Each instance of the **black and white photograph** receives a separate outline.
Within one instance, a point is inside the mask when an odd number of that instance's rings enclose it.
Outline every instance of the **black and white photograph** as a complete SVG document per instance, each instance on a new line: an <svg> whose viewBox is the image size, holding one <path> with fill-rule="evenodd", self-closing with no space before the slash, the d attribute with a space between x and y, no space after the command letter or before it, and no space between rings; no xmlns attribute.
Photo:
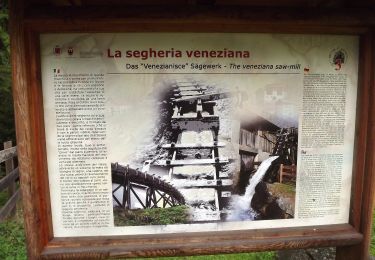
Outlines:
<svg viewBox="0 0 375 260"><path fill-rule="evenodd" d="M274 85L259 89L258 93L251 94L251 90L240 90L239 87L230 88L195 80L191 78L163 81L147 99L154 104L150 107L156 112L152 118L150 132L144 134L147 143L141 141L128 162L111 162L113 203L115 225L138 225L221 222L226 221L249 221L273 219L285 219L294 217L298 137L298 118L295 117L297 108L288 102L288 90L283 86ZM249 99L258 100L257 107L266 111L248 109ZM259 114L267 111L264 117Z"/></svg>

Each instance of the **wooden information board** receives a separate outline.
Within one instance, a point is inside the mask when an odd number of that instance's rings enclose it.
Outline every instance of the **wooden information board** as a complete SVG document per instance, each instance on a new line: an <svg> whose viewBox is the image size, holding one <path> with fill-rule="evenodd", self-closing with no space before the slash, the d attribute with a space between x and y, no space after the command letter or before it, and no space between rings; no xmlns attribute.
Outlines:
<svg viewBox="0 0 375 260"><path fill-rule="evenodd" d="M134 5L117 3L116 7L101 3L37 1L13 1L11 8L11 29L14 94L21 183L29 258L89 258L190 255L337 246L337 259L365 259L368 255L374 185L374 56L373 26L375 22L367 8L358 7L357 14L341 6L328 9L287 4L290 8L280 12L273 1L267 9L255 4L201 3L174 5L167 3Z"/></svg>

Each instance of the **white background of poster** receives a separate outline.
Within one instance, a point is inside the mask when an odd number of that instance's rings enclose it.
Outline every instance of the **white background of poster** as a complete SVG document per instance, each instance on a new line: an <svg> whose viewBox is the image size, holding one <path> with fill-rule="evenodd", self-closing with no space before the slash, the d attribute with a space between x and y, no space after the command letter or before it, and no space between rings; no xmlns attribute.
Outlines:
<svg viewBox="0 0 375 260"><path fill-rule="evenodd" d="M54 233L55 237L74 236L144 234L180 232L192 232L317 225L348 223L355 123L358 59L358 38L353 36L245 34L198 34L146 33L127 33L125 34L48 34L41 36L42 81L48 165ZM309 219L292 219L257 221L249 221L159 226L113 227L74 229L64 229L61 225L61 211L60 180L58 166L55 105L54 95L53 68L57 68L64 74L93 73L103 73L105 82L108 160L108 165L114 161L126 163L130 161L141 142L147 143L154 125L154 118L157 112L153 109L155 100L154 90L176 80L192 79L231 90L237 89L248 93L248 99L237 112L239 117L246 115L247 111L256 111L265 118L269 117L269 104L257 102L257 93L268 86L278 85L288 92L288 99L298 111L291 111L293 118L300 116L303 85L304 68L308 68L310 73L318 73L347 74L347 81L345 127L345 141L343 146L327 148L344 154L339 214ZM185 50L248 50L251 58L187 58L185 54L182 58L153 58L145 59L124 57L126 50L147 50L151 48L157 50L181 50L184 54ZM167 63L179 63L221 64L223 69L205 70L199 71L190 69L157 71L141 69L140 63L156 64ZM346 51L347 59L341 70L337 71L331 63L330 53L339 47ZM238 65L249 64L272 64L275 69L230 69L231 62ZM276 64L300 64L300 70L275 70ZM108 48L113 54L116 49L122 52L122 58L108 58ZM126 64L139 64L138 70L127 69ZM297 179L297 198L305 192L299 189L299 180ZM61 47L61 54L57 55L53 51L56 46ZM74 48L73 56L67 53L69 46ZM312 153L323 153L317 147ZM151 74L122 74L135 72ZM109 184L112 173L108 172ZM152 74L153 72L175 74ZM110 183L106 188L111 191Z"/></svg>

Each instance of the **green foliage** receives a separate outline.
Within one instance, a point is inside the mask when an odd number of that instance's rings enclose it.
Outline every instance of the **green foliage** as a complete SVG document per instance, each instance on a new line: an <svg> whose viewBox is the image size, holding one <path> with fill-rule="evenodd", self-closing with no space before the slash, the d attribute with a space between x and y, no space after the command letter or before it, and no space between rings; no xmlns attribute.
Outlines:
<svg viewBox="0 0 375 260"><path fill-rule="evenodd" d="M287 197L294 196L295 194L295 184L286 184L278 183L274 183L271 185L268 186L272 186L271 189L278 194L280 194Z"/></svg>
<svg viewBox="0 0 375 260"><path fill-rule="evenodd" d="M25 237L23 227L23 223L18 220L8 220L10 221L0 222L0 259L9 260L13 260L18 259L16 260L26 259Z"/></svg>
<svg viewBox="0 0 375 260"><path fill-rule="evenodd" d="M5 205L9 197L8 195L8 191L6 190L4 190L0 192L0 208Z"/></svg>
<svg viewBox="0 0 375 260"><path fill-rule="evenodd" d="M3 143L5 141L12 140L15 144L15 135L14 118L12 97L11 88L11 78L10 55L10 40L8 30L8 24L9 20L7 4L5 2L0 10L0 143Z"/></svg>
<svg viewBox="0 0 375 260"><path fill-rule="evenodd" d="M8 20L9 22L8 9L5 7L0 10L0 39L1 45L0 43L1 48L0 57L0 64L3 65L9 65L10 51L10 40L8 32Z"/></svg>
<svg viewBox="0 0 375 260"><path fill-rule="evenodd" d="M4 221L0 223L0 260L22 260L27 259L26 250L26 241L24 231L23 216L23 212L22 207L19 202L17 205L17 210L15 215ZM7 194L7 191L2 192Z"/></svg>
<svg viewBox="0 0 375 260"><path fill-rule="evenodd" d="M114 221L116 226L124 226L147 225L159 225L176 224L187 223L189 218L188 209L186 206L175 206L177 207L165 208L142 209L132 210L124 210L120 208L114 208Z"/></svg>
<svg viewBox="0 0 375 260"><path fill-rule="evenodd" d="M249 253L231 254L209 255L198 256L178 257L171 257L149 258L136 258L138 259L142 259L146 260L150 259L167 260L180 260L184 259L189 260L244 260L242 259L251 260L271 260L276 259L276 255L275 252L269 252Z"/></svg>
<svg viewBox="0 0 375 260"><path fill-rule="evenodd" d="M375 208L373 212L372 227L372 233L370 245L370 254L374 256L375 256Z"/></svg>
<svg viewBox="0 0 375 260"><path fill-rule="evenodd" d="M197 256L189 257L186 259L197 260L209 259L222 260L240 260L244 259L251 260L269 260L277 258L274 252L261 252L259 253L250 253L230 254L215 255L201 256Z"/></svg>

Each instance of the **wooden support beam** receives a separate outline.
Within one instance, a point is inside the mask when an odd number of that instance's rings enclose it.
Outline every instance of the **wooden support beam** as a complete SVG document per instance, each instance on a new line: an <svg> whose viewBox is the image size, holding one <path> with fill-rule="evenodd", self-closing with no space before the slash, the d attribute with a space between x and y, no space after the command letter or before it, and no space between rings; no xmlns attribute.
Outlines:
<svg viewBox="0 0 375 260"><path fill-rule="evenodd" d="M374 29L361 39L361 50L359 75L361 89L358 101L362 110L358 110L356 120L357 120L356 143L357 148L354 159L354 172L356 172L353 179L351 207L349 222L355 229L363 235L363 239L360 244L344 247L337 247L336 254L336 259L344 260L349 259L368 259L371 237L373 213L372 208L373 202L375 198L375 108L375 77L374 73L375 59L375 31Z"/></svg>
<svg viewBox="0 0 375 260"><path fill-rule="evenodd" d="M259 152L257 148L248 146L246 145L241 145L240 143L239 148L240 153L242 151L250 153L255 155L256 154Z"/></svg>
<svg viewBox="0 0 375 260"><path fill-rule="evenodd" d="M177 117L179 114L179 107L176 105L173 109L173 117Z"/></svg>
<svg viewBox="0 0 375 260"><path fill-rule="evenodd" d="M198 91L203 91L207 90L207 87L197 86L199 87L193 86L194 87L187 86L185 87L180 88L176 88L175 87L174 92L191 91L193 92Z"/></svg>
<svg viewBox="0 0 375 260"><path fill-rule="evenodd" d="M194 121L199 120L197 121L208 120L219 120L219 117L216 115L202 115L202 118L200 120L196 117L198 116L193 116L186 114L185 115L173 116L172 115L172 120L177 120Z"/></svg>
<svg viewBox="0 0 375 260"><path fill-rule="evenodd" d="M202 101L216 100L225 98L230 97L232 93L230 92L222 92L220 93L213 93L201 95L188 97L184 97L175 99L173 100L178 103L178 102L187 101L193 102L200 98L202 99Z"/></svg>
<svg viewBox="0 0 375 260"><path fill-rule="evenodd" d="M226 188L230 187L233 183L234 182L230 179L226 179L214 180L204 180L206 179L198 180L197 180L177 179L171 181L174 187L179 188L211 188L226 187Z"/></svg>
<svg viewBox="0 0 375 260"><path fill-rule="evenodd" d="M220 206L219 199L219 195L217 190L215 190L215 211L219 213L220 213Z"/></svg>
<svg viewBox="0 0 375 260"><path fill-rule="evenodd" d="M198 88L199 86L199 84L198 83L188 82L179 82L173 85L173 86L177 88L192 87Z"/></svg>
<svg viewBox="0 0 375 260"><path fill-rule="evenodd" d="M225 143L223 142L217 142L216 145L213 141L212 143L192 143L174 144L166 144L162 145L162 148L167 149L198 149L202 148L203 149L219 147L225 147Z"/></svg>
<svg viewBox="0 0 375 260"><path fill-rule="evenodd" d="M14 101L15 120L17 139L17 148L22 196L25 232L26 233L28 260L40 259L40 255L50 239L53 237L51 211L48 180L45 137L42 112L43 110L43 97L40 86L40 78L38 73L40 70L39 37L30 31L25 29L24 16L27 12L25 6L27 6L26 1L22 0L9 1L10 23L11 56L12 70L12 90Z"/></svg>
<svg viewBox="0 0 375 260"><path fill-rule="evenodd" d="M13 173L14 167L14 157L10 157L12 158L8 158L5 162L5 170L6 176L11 175L9 174ZM16 186L15 179L17 178L14 178L13 181L9 182L8 187L8 193L9 197L12 197L14 194L16 190ZM4 142L4 149L11 149L12 147L12 141L6 141L8 142ZM16 211L16 207L14 206L9 213L10 217L11 216L15 215Z"/></svg>
<svg viewBox="0 0 375 260"><path fill-rule="evenodd" d="M166 166L176 166L195 165L208 165L213 164L211 165L220 164L224 164L229 163L229 160L224 158L220 158L219 160L211 159L198 159L178 160L156 160L153 164L153 165Z"/></svg>
<svg viewBox="0 0 375 260"><path fill-rule="evenodd" d="M0 180L0 191L1 191L6 188L10 186L12 182L13 184L18 177L19 179L19 169L17 168L15 169L14 169L4 177ZM13 191L11 195L14 193Z"/></svg>
<svg viewBox="0 0 375 260"><path fill-rule="evenodd" d="M20 195L20 191L18 189L7 202L0 210L0 221L4 220L7 216L11 214L14 210L16 206L16 204Z"/></svg>
<svg viewBox="0 0 375 260"><path fill-rule="evenodd" d="M16 156L17 156L17 147L11 147L0 151L0 163L5 161Z"/></svg>
<svg viewBox="0 0 375 260"><path fill-rule="evenodd" d="M196 107L197 117L202 117L203 110L202 101L203 100L199 99L198 98Z"/></svg>
<svg viewBox="0 0 375 260"><path fill-rule="evenodd" d="M175 98L176 98L193 97L203 95L206 93L199 92L197 88L197 91L181 91L174 94Z"/></svg>

